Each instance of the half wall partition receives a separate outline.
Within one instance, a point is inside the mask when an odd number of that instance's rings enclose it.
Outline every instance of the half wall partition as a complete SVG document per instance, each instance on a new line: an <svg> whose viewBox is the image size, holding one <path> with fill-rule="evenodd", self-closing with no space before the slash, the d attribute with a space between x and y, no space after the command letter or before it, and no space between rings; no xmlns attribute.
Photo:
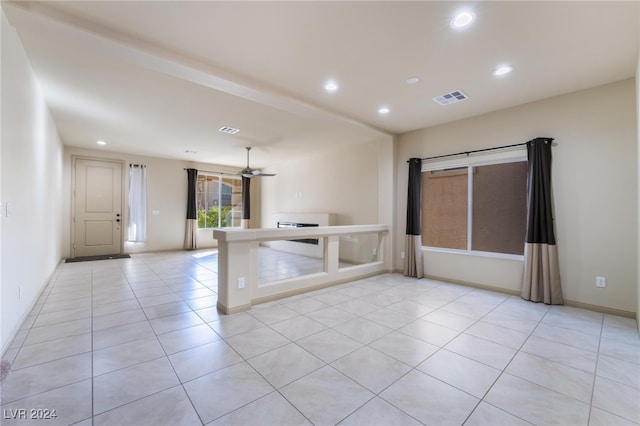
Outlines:
<svg viewBox="0 0 640 426"><path fill-rule="evenodd" d="M217 229L213 231L214 238L218 240L218 308L224 313L228 314L249 309L252 305L345 282L391 271L391 265L385 264L382 248L382 243L389 230L387 225L370 225L294 227L251 229ZM301 270L299 274L266 277L260 275L260 271L277 264L278 260L292 254L269 248L268 257L263 253L274 242L286 242L317 239L322 248L321 257L308 259L317 263L313 267Z"/></svg>

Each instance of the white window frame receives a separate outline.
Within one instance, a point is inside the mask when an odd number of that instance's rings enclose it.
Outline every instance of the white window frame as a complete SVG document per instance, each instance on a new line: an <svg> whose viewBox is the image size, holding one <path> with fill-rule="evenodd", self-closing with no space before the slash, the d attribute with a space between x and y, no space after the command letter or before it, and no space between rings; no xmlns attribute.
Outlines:
<svg viewBox="0 0 640 426"><path fill-rule="evenodd" d="M240 181L242 178L234 176L229 176L228 174L220 173L202 172L198 172L198 177L203 176L218 177L218 207L221 208L222 196L222 178L228 178ZM222 219L221 215L219 213L218 218L218 226L199 228L197 228L201 230L224 229L238 229L242 226L228 226L223 228L219 226Z"/></svg>
<svg viewBox="0 0 640 426"><path fill-rule="evenodd" d="M421 246L422 251L433 252L450 253L483 257L524 261L524 255L520 255L472 250L473 202L473 189L472 180L473 178L472 167L479 166L527 161L527 154L526 145L515 149L497 150L494 152L486 152L478 154L471 154L466 157L449 159L439 159L423 161L421 172L442 171L467 167L468 176L467 225L467 250L437 247L427 246Z"/></svg>

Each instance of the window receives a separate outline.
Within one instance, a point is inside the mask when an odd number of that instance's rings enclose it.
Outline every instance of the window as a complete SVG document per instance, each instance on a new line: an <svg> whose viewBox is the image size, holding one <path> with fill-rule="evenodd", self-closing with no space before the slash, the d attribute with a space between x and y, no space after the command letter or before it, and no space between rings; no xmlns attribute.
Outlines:
<svg viewBox="0 0 640 426"><path fill-rule="evenodd" d="M526 201L527 162L506 163L474 167L473 182L473 213L472 250L513 254L523 254L526 231L526 218L527 214Z"/></svg>
<svg viewBox="0 0 640 426"><path fill-rule="evenodd" d="M422 175L422 245L429 247L519 255L523 255L526 230L526 194L527 162L520 157L487 164L479 163L437 168L430 164Z"/></svg>
<svg viewBox="0 0 640 426"><path fill-rule="evenodd" d="M197 183L197 192L196 197L197 201L198 223L198 228L213 228L236 227L240 227L242 204L241 199L242 183L240 177L227 176L203 174L198 174Z"/></svg>
<svg viewBox="0 0 640 426"><path fill-rule="evenodd" d="M423 226L422 245L427 246L467 250L468 214L468 167L445 170L438 170L423 172L423 191L422 222Z"/></svg>

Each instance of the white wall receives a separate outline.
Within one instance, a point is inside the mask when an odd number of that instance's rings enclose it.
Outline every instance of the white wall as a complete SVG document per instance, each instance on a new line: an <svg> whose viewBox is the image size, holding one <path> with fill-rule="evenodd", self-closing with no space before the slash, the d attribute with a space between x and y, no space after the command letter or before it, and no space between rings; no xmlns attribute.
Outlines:
<svg viewBox="0 0 640 426"><path fill-rule="evenodd" d="M406 216L407 159L523 142L538 136L554 137L558 145L553 148L553 182L557 239L564 296L569 301L632 312L637 310L638 208L638 167L634 78L619 82L400 135L398 144L397 227L397 247L403 247ZM511 261L497 261L493 259L474 259L465 255L449 255L446 259L440 254L425 253L425 273L513 290L519 290L523 267L514 267ZM607 277L607 288L595 288L595 278L598 274ZM396 252L398 265L403 263Z"/></svg>
<svg viewBox="0 0 640 426"><path fill-rule="evenodd" d="M271 215L275 213L332 213L335 225L375 224L378 218L378 153L377 144L372 142L344 147L305 158L300 158L293 161L281 161L270 164L270 171L277 173L275 178L263 178L261 199L262 215L262 226L269 226Z"/></svg>
<svg viewBox="0 0 640 426"><path fill-rule="evenodd" d="M143 243L124 242L124 252L129 253L174 250L183 249L185 230L187 190L187 175L183 168L194 168L202 170L236 173L237 169L218 165L120 153L103 150L89 150L66 146L64 152L64 176L63 191L64 195L63 252L64 257L71 257L71 201L72 179L72 156L88 158L109 159L124 162L124 185L123 197L124 237L126 241L126 226L128 222L127 203L129 179L128 164L146 164L147 171L147 241ZM213 239L212 230L203 229L198 232L198 248L217 247L217 242ZM252 183L252 196L255 200L259 186ZM256 201L252 205L252 211L259 211ZM152 210L158 210L160 215L153 215Z"/></svg>
<svg viewBox="0 0 640 426"><path fill-rule="evenodd" d="M270 162L269 171L278 174L273 178L264 178L261 182L261 222L258 226L267 227L272 226L272 215L278 213L328 213L332 215L333 225L387 224L393 230L395 222L395 154L393 137L381 135L379 139L364 143L335 148L303 158L287 159ZM371 261L371 249L377 245L376 241L360 237L356 248L348 246L354 242L346 239L341 242L341 254L360 261ZM389 235L383 240L381 258L390 270L393 269L392 260L393 231ZM356 256L352 253L348 255L349 250L362 251Z"/></svg>
<svg viewBox="0 0 640 426"><path fill-rule="evenodd" d="M62 177L63 147L52 119L34 78L31 68L19 38L2 13L2 72L1 179L2 206L9 206L10 216L2 216L1 253L1 303L2 308L1 343L3 353L61 259L62 255Z"/></svg>

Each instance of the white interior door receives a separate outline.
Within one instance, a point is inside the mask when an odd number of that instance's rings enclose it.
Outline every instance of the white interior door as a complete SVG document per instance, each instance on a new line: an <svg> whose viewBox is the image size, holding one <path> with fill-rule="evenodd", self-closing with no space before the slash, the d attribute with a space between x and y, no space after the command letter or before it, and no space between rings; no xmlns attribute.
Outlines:
<svg viewBox="0 0 640 426"><path fill-rule="evenodd" d="M73 257L117 254L121 254L122 228L123 221L122 212L122 163L116 162L81 159L76 158L74 162L75 177L73 226L74 230L73 249Z"/></svg>

